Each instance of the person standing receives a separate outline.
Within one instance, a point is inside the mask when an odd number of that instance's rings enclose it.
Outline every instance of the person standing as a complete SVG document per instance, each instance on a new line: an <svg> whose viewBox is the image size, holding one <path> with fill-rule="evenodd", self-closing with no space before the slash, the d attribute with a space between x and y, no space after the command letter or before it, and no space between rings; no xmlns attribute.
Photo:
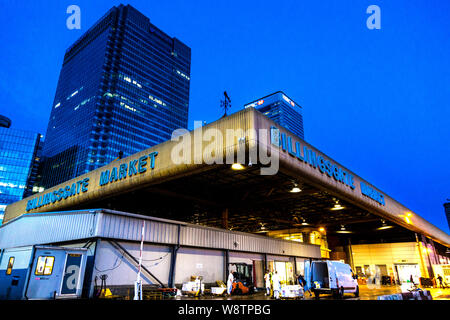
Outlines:
<svg viewBox="0 0 450 320"><path fill-rule="evenodd" d="M231 295L232 287L234 280L233 272L230 269L227 281L227 293L229 297Z"/></svg>
<svg viewBox="0 0 450 320"><path fill-rule="evenodd" d="M299 274L297 279L300 286L301 285L303 287L305 287L306 281L303 276L304 275Z"/></svg>
<svg viewBox="0 0 450 320"><path fill-rule="evenodd" d="M414 285L415 285L413 277L413 275L410 275L410 282Z"/></svg>
<svg viewBox="0 0 450 320"><path fill-rule="evenodd" d="M443 290L444 289L443 280L442 276L440 275L438 275L437 279L439 282L439 288L440 286Z"/></svg>
<svg viewBox="0 0 450 320"><path fill-rule="evenodd" d="M269 271L270 270L266 270L266 272L264 276L266 291L266 296L270 296L271 290L271 277Z"/></svg>
<svg viewBox="0 0 450 320"><path fill-rule="evenodd" d="M273 286L274 297L275 299L279 299L280 291L281 289L279 276L277 272L276 270L272 276L272 280Z"/></svg>

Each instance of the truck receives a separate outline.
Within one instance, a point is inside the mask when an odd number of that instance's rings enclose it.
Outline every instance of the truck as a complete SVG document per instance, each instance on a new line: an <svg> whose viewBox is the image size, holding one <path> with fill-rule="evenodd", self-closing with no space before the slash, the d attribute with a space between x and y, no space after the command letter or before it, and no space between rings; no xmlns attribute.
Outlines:
<svg viewBox="0 0 450 320"><path fill-rule="evenodd" d="M359 297L359 286L357 280L357 275L354 274L350 266L340 261L334 261L329 260L325 261L305 261L304 277L306 281L305 290L310 290L315 296L318 299L321 294L331 294L336 298L342 299L345 293L352 293L355 297Z"/></svg>

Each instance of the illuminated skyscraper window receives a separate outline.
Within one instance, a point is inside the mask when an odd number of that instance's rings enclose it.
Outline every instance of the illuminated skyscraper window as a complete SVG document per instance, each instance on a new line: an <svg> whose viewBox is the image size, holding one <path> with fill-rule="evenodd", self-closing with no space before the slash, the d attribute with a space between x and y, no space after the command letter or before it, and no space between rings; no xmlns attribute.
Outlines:
<svg viewBox="0 0 450 320"><path fill-rule="evenodd" d="M279 91L249 103L244 106L246 108L253 107L280 125L289 130L300 138L304 140L303 116L301 106L296 103L281 91Z"/></svg>
<svg viewBox="0 0 450 320"><path fill-rule="evenodd" d="M26 192L31 190L33 179L32 175L40 139L40 134L21 130L13 129L0 125L0 225L3 218L4 210L8 204L21 200Z"/></svg>

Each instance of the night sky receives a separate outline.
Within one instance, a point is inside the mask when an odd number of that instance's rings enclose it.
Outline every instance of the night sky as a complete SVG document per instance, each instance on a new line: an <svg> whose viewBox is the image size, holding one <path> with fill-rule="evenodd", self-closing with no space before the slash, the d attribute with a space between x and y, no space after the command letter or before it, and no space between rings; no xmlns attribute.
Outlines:
<svg viewBox="0 0 450 320"><path fill-rule="evenodd" d="M443 230L449 232L443 205L450 193L450 1L331 1L327 0L279 1L151 1L147 0L128 3L150 18L151 22L170 35L178 38L192 49L189 127L193 127L193 120L213 121L221 117L220 98L225 89L232 99L232 113L240 110L245 103L279 90L283 91L303 107L306 141ZM65 50L114 5L120 1L16 1L0 0L0 113L13 119L12 127L45 133ZM76 3L81 9L81 30L69 30L66 26L66 7ZM368 30L366 8L373 3L381 7L381 30Z"/></svg>

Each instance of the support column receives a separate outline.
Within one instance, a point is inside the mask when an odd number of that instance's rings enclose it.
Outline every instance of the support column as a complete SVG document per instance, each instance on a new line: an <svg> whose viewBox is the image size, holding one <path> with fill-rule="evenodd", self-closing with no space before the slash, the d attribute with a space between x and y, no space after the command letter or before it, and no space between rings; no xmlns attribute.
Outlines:
<svg viewBox="0 0 450 320"><path fill-rule="evenodd" d="M297 259L294 255L293 260L294 267L293 265L294 277L294 284L296 283L297 275L298 275L297 270Z"/></svg>
<svg viewBox="0 0 450 320"><path fill-rule="evenodd" d="M223 228L228 230L228 220L229 212L228 208L225 208L222 212L222 226Z"/></svg>
<svg viewBox="0 0 450 320"><path fill-rule="evenodd" d="M177 245L173 245L172 247L171 245L171 257L169 273L168 286L169 288L173 288L174 286L175 273L176 265L177 252L179 248L178 247Z"/></svg>
<svg viewBox="0 0 450 320"><path fill-rule="evenodd" d="M181 225L177 225L177 244L172 246L171 249L171 257L169 273L168 286L170 288L174 288L175 286L175 282L174 284L175 279L176 263L177 253L180 247L180 239Z"/></svg>
<svg viewBox="0 0 450 320"><path fill-rule="evenodd" d="M225 270L224 281L226 284L227 282L227 280L229 272L229 250L225 250L224 253L225 259L224 259L225 265L224 272Z"/></svg>
<svg viewBox="0 0 450 320"><path fill-rule="evenodd" d="M348 257L350 265L354 273L355 271L354 262L353 258L352 247L350 238L348 238L348 250L349 254L347 255L350 257Z"/></svg>
<svg viewBox="0 0 450 320"><path fill-rule="evenodd" d="M263 262L264 272L265 273L268 268L267 261L267 255L268 254L264 253L264 258Z"/></svg>
<svg viewBox="0 0 450 320"><path fill-rule="evenodd" d="M308 244L312 243L310 241L310 233L308 232L302 232L303 242L303 243Z"/></svg>
<svg viewBox="0 0 450 320"><path fill-rule="evenodd" d="M429 276L427 268L424 262L423 256L422 253L422 247L419 241L417 233L415 233L416 240L417 246L418 252L419 250L419 255L421 263L421 270L423 270L426 274L423 275L428 278L429 278Z"/></svg>
<svg viewBox="0 0 450 320"><path fill-rule="evenodd" d="M432 263L429 255L428 248L428 242L425 236L422 235L422 239L423 241L426 245L426 255L428 259L428 264L429 262L428 268L429 278L433 278L434 276L433 268L432 267Z"/></svg>

